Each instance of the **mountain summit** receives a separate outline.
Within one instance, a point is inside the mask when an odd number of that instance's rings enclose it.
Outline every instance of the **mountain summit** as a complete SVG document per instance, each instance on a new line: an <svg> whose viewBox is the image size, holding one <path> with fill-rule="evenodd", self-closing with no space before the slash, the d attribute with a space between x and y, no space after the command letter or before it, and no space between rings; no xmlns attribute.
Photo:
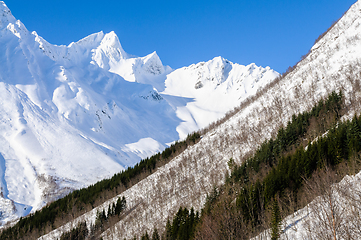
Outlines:
<svg viewBox="0 0 361 240"><path fill-rule="evenodd" d="M22 23L14 18L4 2L0 2L0 177L2 192L0 198L1 218L3 222L25 215L42 207L48 202L60 197L72 190L87 186L135 164L141 159L163 150L168 144L186 136L190 132L206 126L219 118L257 90L279 75L269 68L241 66L220 58L176 70L163 65L158 55L154 52L144 57L132 56L124 51L115 32L106 33L98 32L66 46L59 46L50 44L35 32L29 32ZM212 107L215 102L220 103Z"/></svg>
<svg viewBox="0 0 361 240"><path fill-rule="evenodd" d="M16 20L15 17L12 15L10 10L3 1L0 1L0 29L5 27L10 23L12 22L13 24Z"/></svg>

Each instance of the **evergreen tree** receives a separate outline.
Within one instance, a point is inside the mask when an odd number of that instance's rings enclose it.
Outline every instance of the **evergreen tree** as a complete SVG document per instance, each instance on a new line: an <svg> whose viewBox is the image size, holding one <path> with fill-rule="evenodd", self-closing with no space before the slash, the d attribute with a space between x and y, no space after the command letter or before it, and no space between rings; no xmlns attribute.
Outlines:
<svg viewBox="0 0 361 240"><path fill-rule="evenodd" d="M107 216L105 212L105 210L104 208L101 214L101 218L104 222L105 221L107 220Z"/></svg>
<svg viewBox="0 0 361 240"><path fill-rule="evenodd" d="M152 235L152 240L160 240L160 238L157 228L155 228Z"/></svg>
<svg viewBox="0 0 361 240"><path fill-rule="evenodd" d="M148 233L147 231L141 238L141 240L150 240Z"/></svg>
<svg viewBox="0 0 361 240"><path fill-rule="evenodd" d="M280 212L278 204L278 202L275 198L273 202L272 213L271 230L271 240L275 240L279 239L280 233L280 227L281 219Z"/></svg>
<svg viewBox="0 0 361 240"><path fill-rule="evenodd" d="M122 199L119 197L115 206L114 214L116 215L120 215L120 214L126 207L126 201L124 196L123 195Z"/></svg>
<svg viewBox="0 0 361 240"><path fill-rule="evenodd" d="M111 205L110 203L108 207L107 218L109 218L113 215Z"/></svg>
<svg viewBox="0 0 361 240"><path fill-rule="evenodd" d="M351 155L355 152L356 152L360 151L361 141L361 131L358 122L359 121L356 115L355 115L349 127L347 137L348 135L348 148L354 151L350 151L349 154Z"/></svg>
<svg viewBox="0 0 361 240"><path fill-rule="evenodd" d="M170 222L169 217L166 224L165 235L165 239L167 240L171 240L172 238L172 226Z"/></svg>

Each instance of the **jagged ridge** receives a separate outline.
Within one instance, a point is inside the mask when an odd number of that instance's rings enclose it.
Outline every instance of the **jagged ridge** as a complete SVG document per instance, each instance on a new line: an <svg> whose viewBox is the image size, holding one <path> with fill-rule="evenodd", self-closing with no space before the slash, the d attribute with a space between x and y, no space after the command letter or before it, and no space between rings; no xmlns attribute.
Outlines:
<svg viewBox="0 0 361 240"><path fill-rule="evenodd" d="M238 104L242 99L223 106L221 110L213 108L206 102L201 104L197 96L191 98L181 95L174 95L166 84L178 75L170 67L164 66L155 52L143 57L132 56L124 51L115 32L105 33L101 32L93 34L67 46L50 44L35 32L30 33L22 23L14 18L4 2L0 2L0 93L0 113L0 145L1 185L4 193L1 198L2 223L28 214L71 191L86 186L120 171L145 157L162 150L170 143L183 137L190 132L205 126ZM216 98L229 99L228 94L214 96ZM269 69L272 73L266 82L278 75ZM196 117L206 113L206 120ZM211 96L213 92L203 92L203 95ZM192 111L193 103L199 104Z"/></svg>

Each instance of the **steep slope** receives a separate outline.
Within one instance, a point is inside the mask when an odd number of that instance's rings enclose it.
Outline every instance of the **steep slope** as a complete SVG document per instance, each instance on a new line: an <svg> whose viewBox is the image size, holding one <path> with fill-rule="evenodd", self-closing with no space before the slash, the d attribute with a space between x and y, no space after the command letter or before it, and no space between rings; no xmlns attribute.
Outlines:
<svg viewBox="0 0 361 240"><path fill-rule="evenodd" d="M260 91L253 97L242 103L237 112L227 120L222 121L220 125L210 130L204 135L199 143L189 148L170 163L160 169L154 174L133 187L122 194L127 200L132 211L121 221L112 228L103 233L103 239L114 239L131 238L135 235L140 235L146 231L151 232L153 228L164 229L167 218L173 216L180 206L189 208L194 207L196 211L201 208L205 201L207 193L211 192L212 188L223 182L225 174L228 170L227 162L231 157L237 162L241 162L259 146L262 142L275 134L279 127L285 125L293 115L309 109L320 99L325 97L333 90L343 90L350 115L361 110L360 100L361 92L359 83L361 68L361 27L361 4L358 0L350 9L325 35L321 40L317 42L306 57L294 67L292 72L272 83L266 88ZM41 239L50 239L60 235L65 230L69 230L77 221L86 220L88 224L95 222L95 215L93 211L45 236ZM114 198L96 210L104 210Z"/></svg>
<svg viewBox="0 0 361 240"><path fill-rule="evenodd" d="M169 67L164 66L155 52L143 57L132 56L124 51L116 34L112 32L105 34L101 32L93 34L67 46L58 46L50 44L35 32L30 33L22 23L14 18L4 2L0 1L0 103L0 175L2 192L0 200L1 222L6 222L28 214L71 191L78 188L87 186L97 181L110 176L163 149L170 143L184 137L190 132L205 126L238 104L244 98L225 106L220 110L207 105L202 105L209 114L216 113L213 118L190 121L182 118L181 110L187 103L196 102L198 97L172 93L165 88L167 79L178 74ZM270 69L259 68L259 73L270 77L263 80L261 75L245 73L263 81L268 82L279 74ZM254 79L240 79L238 81L250 82ZM187 81L177 87L186 88ZM198 111L192 110L191 115L197 115ZM227 99L229 95L223 94L222 98ZM210 92L201 94L213 95L210 88ZM218 74L216 68L211 74Z"/></svg>

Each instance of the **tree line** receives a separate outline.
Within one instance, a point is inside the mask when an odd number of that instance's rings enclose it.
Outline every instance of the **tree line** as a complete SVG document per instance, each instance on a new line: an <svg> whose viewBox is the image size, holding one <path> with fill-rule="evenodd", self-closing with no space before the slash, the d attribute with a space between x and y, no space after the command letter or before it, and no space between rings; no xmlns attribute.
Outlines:
<svg viewBox="0 0 361 240"><path fill-rule="evenodd" d="M65 232L61 235L60 240L75 240L96 239L100 239L100 234L104 231L105 227L109 227L109 222L115 218L115 221L119 221L119 217L126 208L126 201L124 195L121 199L120 196L115 203L109 204L107 211L104 209L101 211L97 211L95 223L91 225L89 229L85 221L78 224L78 226L67 232Z"/></svg>
<svg viewBox="0 0 361 240"><path fill-rule="evenodd" d="M190 211L186 208L181 207L175 215L171 222L168 218L164 233L163 232L162 237L158 232L157 227L153 231L152 237L149 236L147 232L142 235L140 239L143 240L161 240L159 239L168 240L184 240L191 239L194 235L195 229L199 221L200 217L198 212L195 212L192 207ZM133 239L137 239L135 236Z"/></svg>
<svg viewBox="0 0 361 240"><path fill-rule="evenodd" d="M181 207L172 221L168 220L165 230L161 235L155 228L152 235L145 233L139 239L226 239L247 239L267 228L271 227L271 239L278 239L282 230L280 225L281 217L280 208L287 204L286 200L291 194L296 203L306 178L310 178L314 172L326 166L336 166L343 161L347 161L355 153L361 150L361 118L355 116L351 121L339 122L343 105L343 98L342 93L332 92L325 100L321 99L310 111L294 115L285 127L280 128L276 137L264 142L256 152L242 164L237 166L231 158L229 164L232 173L227 177L225 185L219 189L215 188L208 196L201 214L195 213L193 209L189 210ZM309 139L323 134L327 133L322 137L318 137L314 142L304 140L305 136ZM300 202L298 208L302 206Z"/></svg>
<svg viewBox="0 0 361 240"><path fill-rule="evenodd" d="M306 191L305 184L316 174L329 168L333 171L338 171L338 180L348 172L342 169L351 166L361 150L361 117L356 115L350 120L340 121L343 105L343 98L342 93L332 92L327 99L321 100L309 112L305 112L293 117L286 127L280 128L276 137L263 143L254 155L238 166L231 159L228 164L232 170L231 175L227 177L225 185L213 197L208 199L202 211L201 217L195 235L196 239L247 239L255 236L265 229L271 228L271 239L278 239L281 232L280 225L281 218L280 208L285 216L308 204L303 199ZM360 169L360 163L356 161L356 168Z"/></svg>
<svg viewBox="0 0 361 240"><path fill-rule="evenodd" d="M0 232L0 239L23 239L36 238L62 225L99 205L108 199L117 195L151 174L156 168L164 165L189 146L195 144L201 137L200 133L197 132L189 134L185 140L176 142L162 152L145 159L121 172L113 175L110 179L105 179L85 188L73 191L64 197L48 204L40 210L20 219L14 226L6 228Z"/></svg>
<svg viewBox="0 0 361 240"><path fill-rule="evenodd" d="M342 92L332 92L327 99L321 99L310 111L294 115L285 127L280 128L276 137L264 142L256 152L239 166L234 163L233 158L228 162L232 173L227 177L225 185L219 189L215 188L209 195L200 215L200 220L195 222L195 233L184 239L247 239L270 227L272 232L271 239L278 239L281 230L280 225L281 217L280 209L285 209L292 199L294 206L293 211L302 207L304 203L300 201L303 193L304 181L312 177L313 173L326 167L336 168L340 163L349 161L355 154L361 150L361 118L356 116L351 120L340 122L343 106L343 97ZM290 213L290 211L283 211L283 214Z"/></svg>

